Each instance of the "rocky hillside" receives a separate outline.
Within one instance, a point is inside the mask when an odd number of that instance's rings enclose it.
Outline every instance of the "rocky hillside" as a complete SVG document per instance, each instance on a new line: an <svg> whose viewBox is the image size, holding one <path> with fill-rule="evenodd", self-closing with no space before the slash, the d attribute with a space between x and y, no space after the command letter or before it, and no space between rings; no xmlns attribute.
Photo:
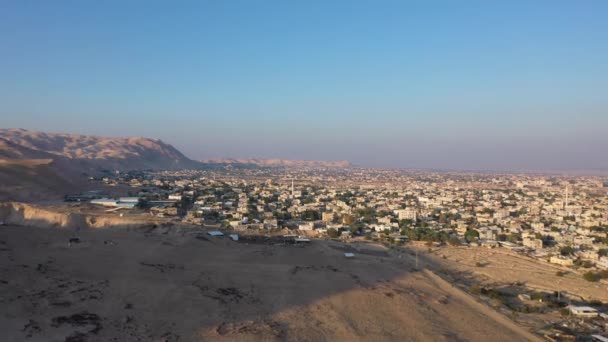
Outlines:
<svg viewBox="0 0 608 342"><path fill-rule="evenodd" d="M68 134L58 134L30 131L22 129L0 129L0 158L31 159L51 158L55 160L67 160L75 162L79 168L84 170L105 169L131 170L138 169L176 169L197 167L198 163L189 159L172 146L159 140L143 138L114 138Z"/></svg>

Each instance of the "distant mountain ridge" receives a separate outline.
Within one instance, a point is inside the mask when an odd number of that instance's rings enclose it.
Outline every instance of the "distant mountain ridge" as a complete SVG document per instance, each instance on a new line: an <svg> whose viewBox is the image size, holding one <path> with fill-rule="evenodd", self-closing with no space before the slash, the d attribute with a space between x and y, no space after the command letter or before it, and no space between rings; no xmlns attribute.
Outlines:
<svg viewBox="0 0 608 342"><path fill-rule="evenodd" d="M59 133L49 133L19 129L0 129L0 159L17 159L21 160L38 159L51 159L54 165L60 168L83 172L94 172L102 169L123 171L149 169L160 170L194 169L219 166L290 167L306 167L343 168L351 165L348 161L289 160L285 159L263 159L259 158L241 159L213 159L201 161L191 160L173 146L157 139L134 137L121 138Z"/></svg>
<svg viewBox="0 0 608 342"><path fill-rule="evenodd" d="M350 166L349 162L344 160L340 161L329 161L307 160L298 160L276 159L263 159L254 158L250 159L210 159L201 161L202 163L209 164L221 164L230 165L234 164L251 165L262 167L316 167L339 168L344 168Z"/></svg>
<svg viewBox="0 0 608 342"><path fill-rule="evenodd" d="M174 147L159 140L144 138L116 138L71 134L46 133L19 129L0 129L0 158L25 159L33 159L50 158L56 161L66 161L77 162L78 167L85 169L115 169L119 170L154 169L163 169L167 170L199 167L198 163L186 157Z"/></svg>

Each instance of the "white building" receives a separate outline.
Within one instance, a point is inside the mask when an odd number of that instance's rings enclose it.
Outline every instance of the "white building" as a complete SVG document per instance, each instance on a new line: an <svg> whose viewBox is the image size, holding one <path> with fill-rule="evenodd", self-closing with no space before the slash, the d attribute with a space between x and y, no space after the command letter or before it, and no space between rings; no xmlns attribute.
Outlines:
<svg viewBox="0 0 608 342"><path fill-rule="evenodd" d="M602 257L596 262L596 266L599 268L604 269L608 269L608 257Z"/></svg>
<svg viewBox="0 0 608 342"><path fill-rule="evenodd" d="M526 247L534 249L542 249L543 247L543 240L534 238L524 238L523 241L523 245Z"/></svg>
<svg viewBox="0 0 608 342"><path fill-rule="evenodd" d="M139 202L139 198L137 197L120 197L119 200L119 202L124 203L137 203Z"/></svg>
<svg viewBox="0 0 608 342"><path fill-rule="evenodd" d="M173 200L180 201L182 199L182 195L178 194L170 194L168 197L169 200Z"/></svg>
<svg viewBox="0 0 608 342"><path fill-rule="evenodd" d="M117 201L113 199L106 198L102 198L100 199L94 199L89 203L93 204L100 205L108 207L116 207L117 205Z"/></svg>
<svg viewBox="0 0 608 342"><path fill-rule="evenodd" d="M417 215L416 211L412 208L408 208L404 209L396 210L399 220L409 219L410 220L416 220L417 216Z"/></svg>
<svg viewBox="0 0 608 342"><path fill-rule="evenodd" d="M564 266L572 266L573 264L573 259L560 256L552 256L549 261L551 263L552 263Z"/></svg>
<svg viewBox="0 0 608 342"><path fill-rule="evenodd" d="M298 225L298 229L301 230L313 230L314 228L314 223L312 222L306 222Z"/></svg>
<svg viewBox="0 0 608 342"><path fill-rule="evenodd" d="M573 315L580 317L584 317L588 318L597 317L599 314L597 310L591 307L583 306L575 306L571 305L567 307Z"/></svg>

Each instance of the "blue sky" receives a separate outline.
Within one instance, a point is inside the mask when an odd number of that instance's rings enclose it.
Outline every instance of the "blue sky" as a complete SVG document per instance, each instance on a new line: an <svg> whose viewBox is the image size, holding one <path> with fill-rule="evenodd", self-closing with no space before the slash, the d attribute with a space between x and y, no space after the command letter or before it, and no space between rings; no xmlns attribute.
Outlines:
<svg viewBox="0 0 608 342"><path fill-rule="evenodd" d="M2 127L115 136L143 136L160 138L175 145L192 158L231 157L267 157L293 159L347 159L359 165L378 166L483 169L608 169L608 43L608 1L176 1L0 1L0 120Z"/></svg>

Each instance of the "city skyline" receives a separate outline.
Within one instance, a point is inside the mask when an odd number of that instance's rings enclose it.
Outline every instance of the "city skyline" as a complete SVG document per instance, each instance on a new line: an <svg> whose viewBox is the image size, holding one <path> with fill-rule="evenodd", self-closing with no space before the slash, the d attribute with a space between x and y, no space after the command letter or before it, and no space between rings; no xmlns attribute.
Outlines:
<svg viewBox="0 0 608 342"><path fill-rule="evenodd" d="M227 158L269 158L323 160L347 160L360 166L481 170L608 170L608 160L602 157L608 145L605 89L608 85L608 49L603 42L608 25L605 2L554 2L464 3L339 2L269 3L229 2L195 2L179 6L149 2L84 4L60 2L33 5L14 2L0 5L1 48L0 112L3 128L18 127L33 130L113 136L142 136L161 139L175 146L192 159Z"/></svg>

